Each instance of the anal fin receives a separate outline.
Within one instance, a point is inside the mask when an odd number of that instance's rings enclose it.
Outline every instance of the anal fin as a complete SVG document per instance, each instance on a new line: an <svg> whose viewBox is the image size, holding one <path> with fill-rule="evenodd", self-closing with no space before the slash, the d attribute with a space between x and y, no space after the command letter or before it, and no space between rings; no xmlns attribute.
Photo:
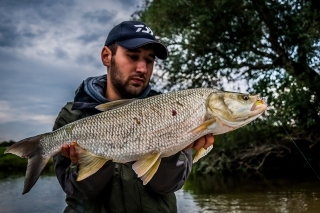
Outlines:
<svg viewBox="0 0 320 213"><path fill-rule="evenodd" d="M161 160L159 157L160 157L161 153L155 153L149 155L144 158L137 161L132 165L133 170L135 171L138 177L141 177L145 184L149 181L157 170Z"/></svg>
<svg viewBox="0 0 320 213"><path fill-rule="evenodd" d="M77 180L78 181L84 180L86 178L97 172L109 159L104 158L99 156L94 155L86 150L82 148L79 146L75 146L78 157L79 169Z"/></svg>
<svg viewBox="0 0 320 213"><path fill-rule="evenodd" d="M146 185L152 178L158 169L161 161L161 158L158 158L156 162L153 165L144 175L140 177L143 182L143 185Z"/></svg>

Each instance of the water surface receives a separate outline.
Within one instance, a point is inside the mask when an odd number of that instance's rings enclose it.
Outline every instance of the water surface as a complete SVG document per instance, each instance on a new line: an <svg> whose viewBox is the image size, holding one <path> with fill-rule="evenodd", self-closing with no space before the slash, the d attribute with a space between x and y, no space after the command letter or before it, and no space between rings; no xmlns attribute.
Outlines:
<svg viewBox="0 0 320 213"><path fill-rule="evenodd" d="M222 213L250 213L257 212L280 213L318 213L320 208L320 181L315 179L275 179L269 180L261 177L253 179L238 177L207 176L203 177L191 177L186 184L183 189L176 192L178 204L178 209L179 213L193 213L197 212L206 213L211 213L215 212ZM62 212L65 206L64 198L65 196L59 185L55 176L41 176L36 184L28 194L21 195L23 187L24 177L12 177L0 179L0 213L19 213L23 212L44 213L57 213Z"/></svg>
<svg viewBox="0 0 320 213"><path fill-rule="evenodd" d="M37 182L30 192L24 195L22 195L24 181L24 177L12 177L0 179L0 213L58 213L63 211L65 204L64 203L65 196L55 176L41 176Z"/></svg>
<svg viewBox="0 0 320 213"><path fill-rule="evenodd" d="M198 177L190 178L183 189L177 192L180 212L198 212L207 213L212 212L227 213L242 213L257 212L280 213L316 213L320 212L320 180L313 178L297 178L267 179L262 177L248 178L229 176L225 177L221 176L207 176L203 177Z"/></svg>

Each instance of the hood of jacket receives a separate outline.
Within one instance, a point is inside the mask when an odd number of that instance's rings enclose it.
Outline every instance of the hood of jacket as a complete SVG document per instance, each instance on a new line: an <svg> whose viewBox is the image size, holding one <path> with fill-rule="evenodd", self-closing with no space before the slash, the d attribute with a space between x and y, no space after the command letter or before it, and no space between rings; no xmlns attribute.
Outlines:
<svg viewBox="0 0 320 213"><path fill-rule="evenodd" d="M97 105L111 101L105 97L106 86L107 84L107 74L99 76L94 77L90 77L83 81L78 88L75 93L74 103L72 109L91 109L96 107ZM137 98L144 98L148 96L151 90L151 86L149 84L146 88Z"/></svg>

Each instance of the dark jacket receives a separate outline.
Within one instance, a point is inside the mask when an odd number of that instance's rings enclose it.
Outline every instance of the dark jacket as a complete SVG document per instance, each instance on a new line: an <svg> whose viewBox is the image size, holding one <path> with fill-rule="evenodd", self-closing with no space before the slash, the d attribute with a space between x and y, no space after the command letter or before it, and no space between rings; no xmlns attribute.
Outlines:
<svg viewBox="0 0 320 213"><path fill-rule="evenodd" d="M54 158L55 171L60 184L67 195L66 200L67 206L64 212L72 213L75 212L89 212L100 213L104 212L113 213L156 213L177 212L176 199L174 193L182 187L191 171L192 160L191 159L191 151L181 151L175 155L162 159L161 163L157 172L148 184L144 186L140 180L132 169L132 162L124 164L114 163L109 161L96 173L81 181L76 181L78 169L78 165L72 165L70 159L58 154ZM57 118L53 129L55 130L67 124L85 117L99 113L95 106L109 101L104 96L106 81L106 75L89 78L83 82L77 90L74 101L66 104L62 109ZM158 94L148 86L138 99Z"/></svg>

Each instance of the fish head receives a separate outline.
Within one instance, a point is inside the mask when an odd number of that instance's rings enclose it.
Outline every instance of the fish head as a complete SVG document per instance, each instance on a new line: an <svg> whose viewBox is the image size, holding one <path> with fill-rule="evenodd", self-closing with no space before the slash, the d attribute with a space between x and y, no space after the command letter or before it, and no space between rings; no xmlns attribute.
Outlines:
<svg viewBox="0 0 320 213"><path fill-rule="evenodd" d="M213 116L219 119L223 124L228 126L237 128L247 124L255 119L263 113L267 108L267 104L265 100L261 98L259 94L255 95L233 92L226 92L223 91L219 92L214 92L210 94L208 101L208 112L209 116Z"/></svg>

